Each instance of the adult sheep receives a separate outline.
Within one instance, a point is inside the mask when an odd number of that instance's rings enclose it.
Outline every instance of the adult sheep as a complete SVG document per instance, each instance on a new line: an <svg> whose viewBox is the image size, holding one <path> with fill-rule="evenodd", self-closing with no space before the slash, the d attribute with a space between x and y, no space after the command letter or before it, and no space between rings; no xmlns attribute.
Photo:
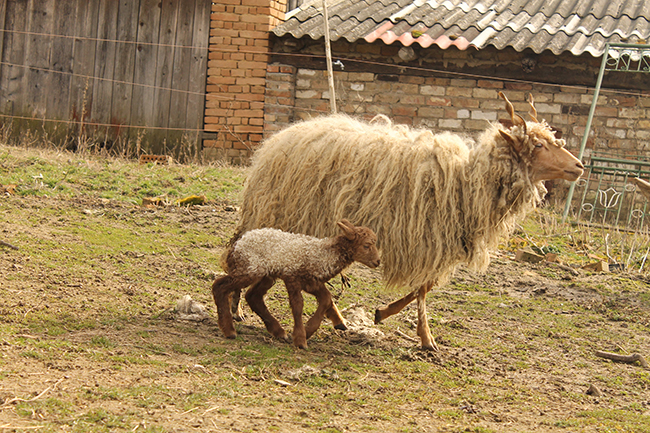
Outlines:
<svg viewBox="0 0 650 433"><path fill-rule="evenodd" d="M538 122L531 98L531 121L527 122L515 112L509 100L500 92L512 122L511 128L492 123L475 141L447 132L434 135L431 131L392 124L385 116L379 116L367 123L340 114L297 123L269 138L255 154L243 191L240 220L235 238L247 230L268 227L320 237L332 236L331 229L336 221L347 218L375 230L382 253L383 276L389 288L410 287L411 293L387 307L376 311L376 323L397 312L417 298L418 312L417 331L424 349L437 349L427 322L425 295L433 286L445 284L457 266L462 263L475 270L485 270L489 262L489 250L496 247L500 239L511 232L515 223L536 206L546 192L542 181L557 179L574 181L582 175L584 166L564 148L564 141L556 138L546 121Z"/></svg>

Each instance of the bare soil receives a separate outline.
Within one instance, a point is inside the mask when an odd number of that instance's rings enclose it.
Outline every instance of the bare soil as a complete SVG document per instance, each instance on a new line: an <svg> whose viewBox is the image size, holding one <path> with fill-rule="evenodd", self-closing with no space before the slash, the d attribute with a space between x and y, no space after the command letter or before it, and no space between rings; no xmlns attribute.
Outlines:
<svg viewBox="0 0 650 433"><path fill-rule="evenodd" d="M645 275L575 272L548 263L536 265L515 262L510 251L496 252L487 273L478 275L460 269L452 283L429 294L430 321L440 352L421 351L415 332L415 305L377 326L369 322L375 308L403 295L382 290L379 274L356 266L351 272L353 288L344 290L336 280L331 288L351 326L349 332L336 331L326 322L309 342L309 350L299 350L271 338L260 321L249 312L236 340L225 340L217 329L210 287L223 246L232 233L236 217L229 203L214 202L188 209L169 207L151 209L91 198L6 197L0 200L0 239L20 249L0 248L0 431L236 431L329 432L360 431L458 432L591 431L650 431L650 373L638 364L617 363L594 356L595 350L650 355L650 299ZM205 306L210 316L201 322L180 320L173 307L185 293ZM270 306L290 331L289 309L281 285L269 295ZM106 249L83 228L108 228ZM119 247L126 233L161 247L152 252L135 241ZM596 394L586 394L591 385L597 388ZM206 241L199 233L208 234L213 241Z"/></svg>

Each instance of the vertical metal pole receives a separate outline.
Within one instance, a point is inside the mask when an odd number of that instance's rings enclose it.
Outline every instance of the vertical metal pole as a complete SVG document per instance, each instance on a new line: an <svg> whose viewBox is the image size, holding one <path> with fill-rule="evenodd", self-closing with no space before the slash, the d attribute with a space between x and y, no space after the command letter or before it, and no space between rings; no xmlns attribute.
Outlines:
<svg viewBox="0 0 650 433"><path fill-rule="evenodd" d="M594 93L594 95L590 109L588 118L580 148L578 158L580 161L582 159L588 138L600 90L603 78L610 47L609 42L605 46L605 50L603 55L600 69ZM562 219L563 224L566 220L574 192L576 182L572 182L570 186Z"/></svg>
<svg viewBox="0 0 650 433"><path fill-rule="evenodd" d="M327 0L322 0L324 15L324 36L325 42L326 60L328 75L328 79L330 95L330 105L332 114L337 112L334 82L332 61L330 40L329 19L328 15L328 11L326 3Z"/></svg>

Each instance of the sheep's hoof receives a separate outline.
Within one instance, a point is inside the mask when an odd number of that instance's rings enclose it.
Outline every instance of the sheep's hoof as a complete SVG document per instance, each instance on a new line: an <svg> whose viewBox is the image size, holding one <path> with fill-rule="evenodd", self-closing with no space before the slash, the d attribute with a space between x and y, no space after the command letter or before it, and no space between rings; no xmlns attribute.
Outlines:
<svg viewBox="0 0 650 433"><path fill-rule="evenodd" d="M382 319L380 310L378 309L376 309L375 313L374 322L376 325L380 323Z"/></svg>
<svg viewBox="0 0 650 433"><path fill-rule="evenodd" d="M234 339L236 338L236 334L231 334L230 335L226 335L224 336L228 339Z"/></svg>
<svg viewBox="0 0 650 433"><path fill-rule="evenodd" d="M434 341L432 344L422 344L421 348L423 349L421 350L433 351L438 352L439 350L439 349Z"/></svg>
<svg viewBox="0 0 650 433"><path fill-rule="evenodd" d="M348 329L347 326L343 323L342 323L335 326L333 327L338 330L345 331Z"/></svg>

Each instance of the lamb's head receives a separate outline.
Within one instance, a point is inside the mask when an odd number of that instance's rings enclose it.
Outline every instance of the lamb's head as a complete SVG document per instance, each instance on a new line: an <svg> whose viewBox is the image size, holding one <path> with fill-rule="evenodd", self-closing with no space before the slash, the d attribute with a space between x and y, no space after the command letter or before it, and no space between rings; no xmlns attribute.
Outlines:
<svg viewBox="0 0 650 433"><path fill-rule="evenodd" d="M503 93L499 91L499 96L505 100L507 110L511 117L513 125L509 130L500 129L499 132L514 151L528 167L528 171L531 182L535 183L546 180L563 179L569 181L575 181L584 173L584 167L582 163L564 148L565 140L555 138L553 131L545 121L539 122L531 94L529 100L531 121L527 122L520 116L515 114L513 106Z"/></svg>
<svg viewBox="0 0 650 433"><path fill-rule="evenodd" d="M346 219L344 219L337 223L346 239L352 242L350 244L351 251L349 251L351 259L359 262L371 268L375 268L379 266L380 262L379 252L376 246L377 236L371 229L361 226L355 226Z"/></svg>

